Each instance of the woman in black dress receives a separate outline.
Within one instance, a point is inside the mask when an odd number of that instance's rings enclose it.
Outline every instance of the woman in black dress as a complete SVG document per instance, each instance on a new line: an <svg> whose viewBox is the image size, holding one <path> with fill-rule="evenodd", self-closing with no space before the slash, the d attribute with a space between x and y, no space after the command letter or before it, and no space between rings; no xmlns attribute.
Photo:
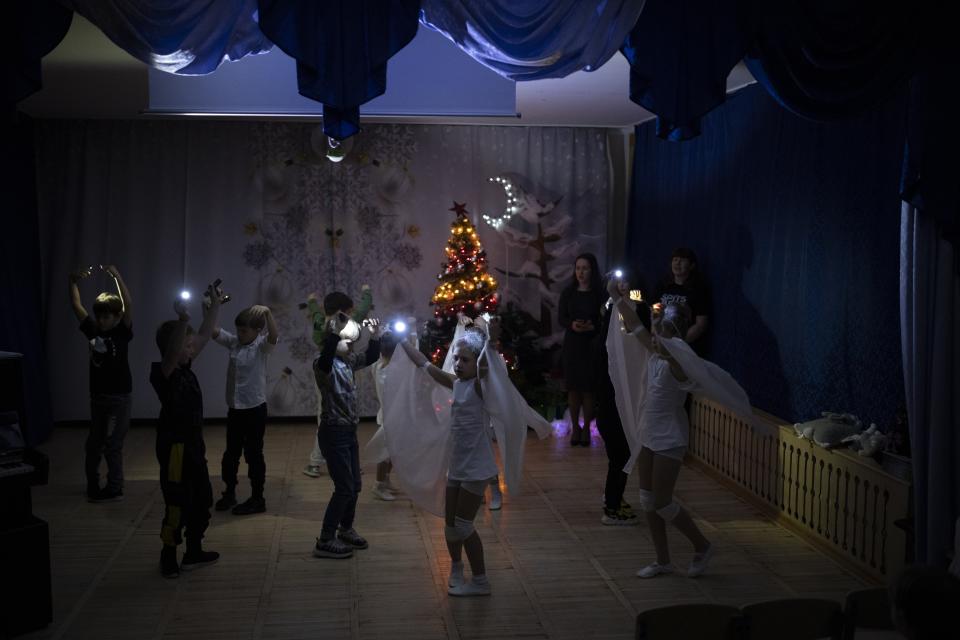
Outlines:
<svg viewBox="0 0 960 640"><path fill-rule="evenodd" d="M558 322L565 330L562 352L562 360L571 418L571 445L590 446L590 424L594 417L595 385L592 374L591 359L592 354L591 343L599 328L601 307L604 301L600 274L596 257L589 252L577 256L574 265L574 278L561 294L558 307ZM585 425L581 428L579 420L582 408Z"/></svg>

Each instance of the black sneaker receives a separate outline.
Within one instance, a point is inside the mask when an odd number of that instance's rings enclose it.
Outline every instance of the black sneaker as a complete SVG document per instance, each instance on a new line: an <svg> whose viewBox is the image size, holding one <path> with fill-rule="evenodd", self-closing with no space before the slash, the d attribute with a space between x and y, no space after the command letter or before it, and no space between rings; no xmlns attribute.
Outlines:
<svg viewBox="0 0 960 640"><path fill-rule="evenodd" d="M165 578L177 578L180 572L180 568L177 559L177 551L175 546L164 546L161 552L160 565L161 575Z"/></svg>
<svg viewBox="0 0 960 640"><path fill-rule="evenodd" d="M88 501L92 503L96 503L115 502L123 499L123 491L120 489L112 489L108 487L101 488L103 489L98 489L97 492L92 494L88 493Z"/></svg>
<svg viewBox="0 0 960 640"><path fill-rule="evenodd" d="M251 514L262 513L266 511L265 501L263 497L251 497L244 502L235 506L232 510L232 514L237 515L247 515Z"/></svg>
<svg viewBox="0 0 960 640"><path fill-rule="evenodd" d="M196 552L188 552L184 554L180 567L181 571L189 571L216 563L220 555L218 552L201 550Z"/></svg>
<svg viewBox="0 0 960 640"><path fill-rule="evenodd" d="M237 504L237 502L234 492L223 492L221 497L215 504L215 511L225 511L230 509Z"/></svg>
<svg viewBox="0 0 960 640"><path fill-rule="evenodd" d="M335 537L326 541L322 541L318 538L313 551L314 556L320 558L328 558L339 559L350 558L353 554L353 548L349 545Z"/></svg>
<svg viewBox="0 0 960 640"><path fill-rule="evenodd" d="M359 535L353 528L347 529L341 529L338 532L338 538L345 543L354 549L367 549L369 545L366 539Z"/></svg>
<svg viewBox="0 0 960 640"><path fill-rule="evenodd" d="M608 526L635 526L639 524L637 516L631 512L626 512L622 509L616 510L611 510L604 507L601 523Z"/></svg>

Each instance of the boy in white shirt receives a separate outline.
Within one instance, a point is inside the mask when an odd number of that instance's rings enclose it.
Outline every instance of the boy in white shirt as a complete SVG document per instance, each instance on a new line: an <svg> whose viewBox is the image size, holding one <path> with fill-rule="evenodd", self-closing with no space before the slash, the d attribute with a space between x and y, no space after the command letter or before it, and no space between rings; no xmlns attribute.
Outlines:
<svg viewBox="0 0 960 640"><path fill-rule="evenodd" d="M267 412L266 397L266 358L278 342L278 333L275 321L269 308L260 304L240 311L236 318L236 336L216 326L211 337L230 351L226 382L227 420L227 444L222 459L222 476L226 489L215 505L217 512L232 509L233 515L245 515L265 512L266 508L263 494L266 474L263 446ZM237 504L235 491L241 453L247 463L252 492L251 497L241 504ZM268 330L264 336L264 326Z"/></svg>

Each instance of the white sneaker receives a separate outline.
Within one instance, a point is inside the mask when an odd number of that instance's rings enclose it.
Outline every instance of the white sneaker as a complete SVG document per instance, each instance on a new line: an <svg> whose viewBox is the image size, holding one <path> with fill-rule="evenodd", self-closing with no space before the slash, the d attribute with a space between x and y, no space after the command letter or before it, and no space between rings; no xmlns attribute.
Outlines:
<svg viewBox="0 0 960 640"><path fill-rule="evenodd" d="M502 493L498 485L491 485L491 498L489 504L489 510L500 510L502 507Z"/></svg>
<svg viewBox="0 0 960 640"><path fill-rule="evenodd" d="M452 564L450 573L448 579L448 588L458 587L463 585L466 581L464 575L464 566L462 562L460 563Z"/></svg>
<svg viewBox="0 0 960 640"><path fill-rule="evenodd" d="M489 581L480 583L470 580L460 585L448 588L448 594L452 596L460 597L483 596L491 595L491 587Z"/></svg>
<svg viewBox="0 0 960 640"><path fill-rule="evenodd" d="M702 553L695 554L690 564L686 575L691 578L701 576L706 570L709 562L715 553L716 545L711 543L707 550Z"/></svg>
<svg viewBox="0 0 960 640"><path fill-rule="evenodd" d="M637 571L636 576L642 578L652 578L662 574L669 574L674 573L676 569L672 563L662 564L655 562Z"/></svg>
<svg viewBox="0 0 960 640"><path fill-rule="evenodd" d="M384 483L377 483L377 485L373 488L372 492L375 497L381 500L386 501L394 501L397 499L390 490L386 487Z"/></svg>
<svg viewBox="0 0 960 640"><path fill-rule="evenodd" d="M315 478L321 476L321 467L318 465L312 465L308 464L303 468L302 473L307 476Z"/></svg>

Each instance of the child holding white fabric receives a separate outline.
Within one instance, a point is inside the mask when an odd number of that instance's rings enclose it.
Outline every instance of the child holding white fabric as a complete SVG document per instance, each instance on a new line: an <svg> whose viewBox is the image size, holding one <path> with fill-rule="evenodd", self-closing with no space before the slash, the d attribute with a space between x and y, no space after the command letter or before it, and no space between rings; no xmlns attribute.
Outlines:
<svg viewBox="0 0 960 640"><path fill-rule="evenodd" d="M396 501L395 489L390 483L389 473L392 467L386 445L383 423L384 417L383 405L384 401L383 386L385 377L384 368L389 364L399 340L398 334L386 329L380 337L380 358L373 366L372 374L374 379L376 395L380 406L376 418L378 429L367 445L366 452L372 455L377 463L376 484L372 492L375 497L384 501Z"/></svg>
<svg viewBox="0 0 960 640"><path fill-rule="evenodd" d="M646 515L657 556L657 561L641 569L636 574L643 579L676 571L670 559L666 527L667 522L673 523L693 544L695 554L687 572L688 577L696 577L704 572L715 548L704 536L685 509L674 501L673 493L689 438L689 425L683 405L687 394L697 386L668 348L669 341L674 338L683 339L690 326L690 310L682 305L668 304L665 308L656 303L652 310L652 333L645 329L633 307L622 298L616 278L608 283L608 290L626 330L638 340L649 353L646 363L646 382L639 427L639 453L634 455L637 462L640 488L639 505Z"/></svg>
<svg viewBox="0 0 960 640"><path fill-rule="evenodd" d="M450 374L435 366L409 342L400 343L406 354L417 367L423 368L435 382L454 391L451 415L452 451L447 479L445 506L445 536L452 563L448 584L448 594L455 596L481 596L491 594L490 583L486 575L482 542L474 526L474 521L486 487L498 473L490 437L487 432L489 419L484 406L480 379L485 375L486 357L484 350L484 337L474 332L467 332L452 344L454 372ZM461 552L465 549L471 568L473 578L469 581L465 580Z"/></svg>

